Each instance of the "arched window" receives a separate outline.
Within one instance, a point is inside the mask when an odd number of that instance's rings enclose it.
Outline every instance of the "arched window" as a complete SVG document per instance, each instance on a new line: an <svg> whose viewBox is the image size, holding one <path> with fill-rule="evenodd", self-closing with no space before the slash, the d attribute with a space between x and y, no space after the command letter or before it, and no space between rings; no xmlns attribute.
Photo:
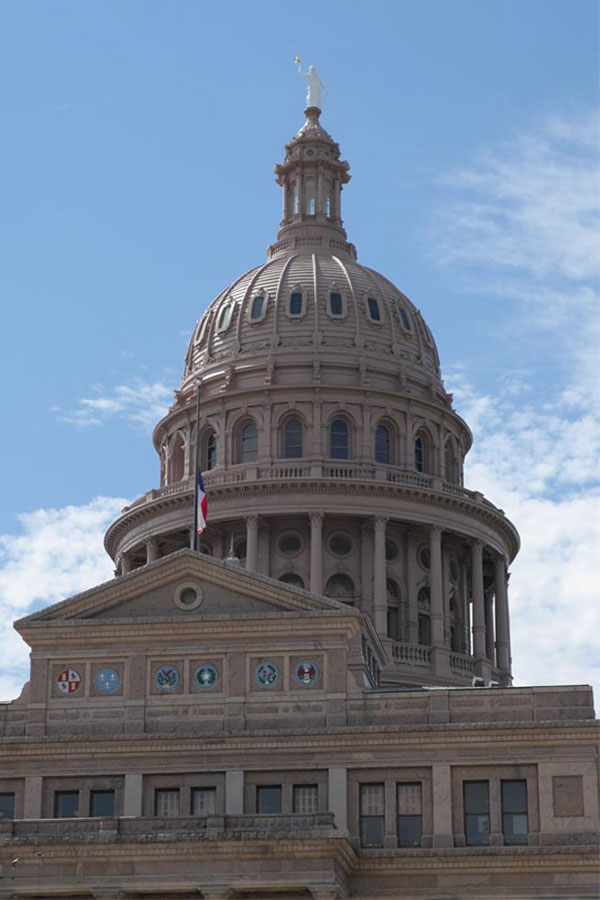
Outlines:
<svg viewBox="0 0 600 900"><path fill-rule="evenodd" d="M305 210L305 214L313 216L316 215L316 181L314 177L307 177L304 181Z"/></svg>
<svg viewBox="0 0 600 900"><path fill-rule="evenodd" d="M323 186L323 207L325 214L327 218L332 218L332 181L329 179L324 179Z"/></svg>
<svg viewBox="0 0 600 900"><path fill-rule="evenodd" d="M429 457L429 443L426 435L421 431L417 433L414 444L414 460L415 470L418 472L428 473L430 468Z"/></svg>
<svg viewBox="0 0 600 900"><path fill-rule="evenodd" d="M292 586L304 589L304 582L302 578L297 574L292 572L288 572L279 577L279 581Z"/></svg>
<svg viewBox="0 0 600 900"><path fill-rule="evenodd" d="M330 577L326 584L325 593L329 596L346 602L351 601L354 595L354 585L350 577L342 573L337 573Z"/></svg>
<svg viewBox="0 0 600 900"><path fill-rule="evenodd" d="M177 433L171 440L169 453L168 480L169 484L181 481L184 475L184 441L181 434Z"/></svg>
<svg viewBox="0 0 600 900"><path fill-rule="evenodd" d="M398 315L401 323L403 327L407 332L412 330L410 321L407 314L405 310L402 306L398 306Z"/></svg>
<svg viewBox="0 0 600 900"><path fill-rule="evenodd" d="M447 439L445 446L445 451L444 455L445 461L445 477L446 481L455 484L459 484L458 463L453 443L451 439Z"/></svg>
<svg viewBox="0 0 600 900"><path fill-rule="evenodd" d="M250 317L251 321L258 321L263 318L265 299L263 295L258 295L253 298L251 306Z"/></svg>
<svg viewBox="0 0 600 900"><path fill-rule="evenodd" d="M290 185L290 202L289 207L292 215L297 215L299 211L298 196L298 189L296 181L292 181Z"/></svg>
<svg viewBox="0 0 600 900"><path fill-rule="evenodd" d="M349 459L349 430L347 422L342 419L336 419L331 423L330 430L330 457L336 459Z"/></svg>
<svg viewBox="0 0 600 900"><path fill-rule="evenodd" d="M375 437L375 458L376 462L384 464L390 464L391 460L391 437L389 428L383 424L379 424L376 428Z"/></svg>
<svg viewBox="0 0 600 900"><path fill-rule="evenodd" d="M252 421L243 426L241 433L240 460L243 464L257 459L257 430L256 426Z"/></svg>
<svg viewBox="0 0 600 900"><path fill-rule="evenodd" d="M368 307L369 316L372 321L379 322L381 321L381 315L378 301L375 298L369 297L367 301Z"/></svg>
<svg viewBox="0 0 600 900"><path fill-rule="evenodd" d="M298 418L293 418L286 421L283 427L282 442L282 458L299 458L303 456L303 428L302 423Z"/></svg>
<svg viewBox="0 0 600 900"><path fill-rule="evenodd" d="M211 431L207 439L206 446L206 470L212 470L217 464L217 442L215 433Z"/></svg>
<svg viewBox="0 0 600 900"><path fill-rule="evenodd" d="M224 306L223 306L220 312L217 324L217 329L219 332L224 331L229 327L231 320L233 309L233 303L228 303Z"/></svg>

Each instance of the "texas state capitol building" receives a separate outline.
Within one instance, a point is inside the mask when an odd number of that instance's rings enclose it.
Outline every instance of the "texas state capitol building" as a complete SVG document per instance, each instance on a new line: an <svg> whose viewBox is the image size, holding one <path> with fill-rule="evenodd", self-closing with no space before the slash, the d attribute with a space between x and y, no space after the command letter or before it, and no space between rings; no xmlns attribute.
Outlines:
<svg viewBox="0 0 600 900"><path fill-rule="evenodd" d="M194 330L174 403L153 433L160 464L160 485L132 503L108 529L105 542L118 577L15 623L31 650L31 678L18 699L0 706L0 898L175 900L446 898L596 897L597 883L597 730L589 686L512 688L507 567L519 549L518 532L500 508L463 484L463 464L472 436L443 386L435 340L416 306L385 277L360 263L342 225L341 195L351 176L338 146L320 124L320 109L311 106L275 171L283 196L283 221L265 262L232 282L210 305ZM197 382L201 383L200 459L210 505L200 553L189 550L193 505Z"/></svg>

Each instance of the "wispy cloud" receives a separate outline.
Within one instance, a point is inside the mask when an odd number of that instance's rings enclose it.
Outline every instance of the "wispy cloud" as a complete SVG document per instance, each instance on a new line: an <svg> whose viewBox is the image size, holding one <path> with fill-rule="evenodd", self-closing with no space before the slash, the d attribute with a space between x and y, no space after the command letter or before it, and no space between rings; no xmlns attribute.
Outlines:
<svg viewBox="0 0 600 900"><path fill-rule="evenodd" d="M69 506L59 509L41 509L20 516L20 533L13 535L0 535L0 632L3 636L0 670L0 700L16 697L28 675L28 649L12 627L14 620L48 604L53 603L109 579L113 573L113 563L103 549L103 536L106 528L128 501L123 498L99 497L82 506Z"/></svg>
<svg viewBox="0 0 600 900"><path fill-rule="evenodd" d="M59 421L81 428L98 427L115 418L120 418L132 425L146 429L152 427L167 411L173 397L173 389L159 381L149 383L137 378L130 384L120 384L109 390L102 385L93 386L92 396L80 399L75 407L71 408L56 406L52 408Z"/></svg>

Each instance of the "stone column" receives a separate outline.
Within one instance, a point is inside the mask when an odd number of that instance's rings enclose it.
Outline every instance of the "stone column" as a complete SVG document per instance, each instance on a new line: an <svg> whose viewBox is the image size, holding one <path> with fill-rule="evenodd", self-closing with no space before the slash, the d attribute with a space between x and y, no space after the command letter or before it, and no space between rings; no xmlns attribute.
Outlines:
<svg viewBox="0 0 600 900"><path fill-rule="evenodd" d="M493 594L490 590L485 597L485 617L486 639L486 656L494 666L495 664L494 622L494 607Z"/></svg>
<svg viewBox="0 0 600 900"><path fill-rule="evenodd" d="M322 169L319 167L317 174L316 187L316 197L315 210L318 218L322 218L324 215L323 190L323 182Z"/></svg>
<svg viewBox="0 0 600 900"><path fill-rule="evenodd" d="M418 536L412 529L406 532L405 551L405 555L407 579L408 603L408 629L407 642L414 644L418 644L418 616L417 583L418 576L416 552L417 553Z"/></svg>
<svg viewBox="0 0 600 900"><path fill-rule="evenodd" d="M367 614L374 620L373 599L373 535L372 523L370 519L366 519L361 524L361 568L360 572L363 604L362 605L362 611Z"/></svg>
<svg viewBox="0 0 600 900"><path fill-rule="evenodd" d="M495 603L496 625L496 643L497 667L505 674L510 675L508 608L506 568L506 562L502 557L498 557L495 562Z"/></svg>
<svg viewBox="0 0 600 900"><path fill-rule="evenodd" d="M246 568L253 572L257 571L258 557L258 516L254 515L246 516L246 541L247 545L246 554Z"/></svg>
<svg viewBox="0 0 600 900"><path fill-rule="evenodd" d="M472 558L472 575L473 625L473 655L481 660L486 654L484 597L483 570L483 543L479 540L475 540L471 546Z"/></svg>
<svg viewBox="0 0 600 900"><path fill-rule="evenodd" d="M373 583L375 623L376 631L382 636L387 636L387 600L386 577L385 538L387 518L383 516L375 516L373 520L374 530L374 545L373 562L374 572Z"/></svg>
<svg viewBox="0 0 600 900"><path fill-rule="evenodd" d="M430 572L431 588L431 630L433 646L440 646L444 644L444 608L441 541L442 531L441 526L433 525L430 530L430 544L431 566Z"/></svg>
<svg viewBox="0 0 600 900"><path fill-rule="evenodd" d="M347 814L347 770L343 767L330 767L328 770L328 795L329 809L334 815L334 824L337 830L341 832L346 832L348 827Z"/></svg>
<svg viewBox="0 0 600 900"><path fill-rule="evenodd" d="M310 534L310 590L314 593L323 594L322 535L323 517L323 513L319 512L310 513L311 536Z"/></svg>
<svg viewBox="0 0 600 900"><path fill-rule="evenodd" d="M129 556L125 554L123 554L120 561L121 563L121 574L123 575L127 574L132 571L132 567L131 560Z"/></svg>
<svg viewBox="0 0 600 900"><path fill-rule="evenodd" d="M158 542L156 536L151 536L146 541L146 546L147 564L152 562L158 559Z"/></svg>

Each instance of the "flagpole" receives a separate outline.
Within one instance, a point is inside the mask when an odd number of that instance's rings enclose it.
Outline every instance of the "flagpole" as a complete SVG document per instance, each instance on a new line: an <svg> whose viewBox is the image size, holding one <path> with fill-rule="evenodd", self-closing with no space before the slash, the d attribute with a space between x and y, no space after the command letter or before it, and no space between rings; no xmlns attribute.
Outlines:
<svg viewBox="0 0 600 900"><path fill-rule="evenodd" d="M198 480L198 474L200 470L200 388L201 382L197 381L197 386L196 405L196 435L195 458L194 485L194 518L192 544L192 549L197 551L199 542L198 527L198 501L199 497Z"/></svg>

